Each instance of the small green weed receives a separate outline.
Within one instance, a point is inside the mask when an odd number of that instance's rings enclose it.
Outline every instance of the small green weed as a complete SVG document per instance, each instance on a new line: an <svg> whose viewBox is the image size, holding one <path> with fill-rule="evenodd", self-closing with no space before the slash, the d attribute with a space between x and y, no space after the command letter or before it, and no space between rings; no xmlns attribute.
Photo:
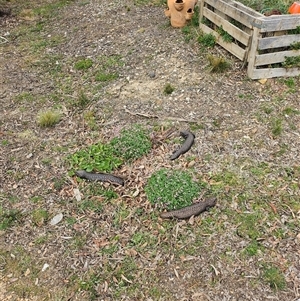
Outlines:
<svg viewBox="0 0 300 301"><path fill-rule="evenodd" d="M210 66L210 72L214 72L219 73L223 72L229 69L230 65L230 63L223 57L219 57L211 55L208 55L208 59Z"/></svg>
<svg viewBox="0 0 300 301"><path fill-rule="evenodd" d="M300 56L293 56L289 57L285 57L285 61L282 63L283 67L287 68L300 67Z"/></svg>
<svg viewBox="0 0 300 301"><path fill-rule="evenodd" d="M223 29L222 24L218 29L217 31L220 35L222 37L223 41L227 43L231 43L233 41L233 37L227 32Z"/></svg>
<svg viewBox="0 0 300 301"><path fill-rule="evenodd" d="M36 244L37 245L41 245L47 242L48 240L48 235L43 235L38 237L34 240L35 245Z"/></svg>
<svg viewBox="0 0 300 301"><path fill-rule="evenodd" d="M191 204L193 200L198 196L203 186L196 182L192 180L192 177L189 173L178 170L170 170L162 169L154 173L153 173L147 182L145 189L146 194L148 199L153 205L157 204L161 206L167 206L168 209L177 209Z"/></svg>
<svg viewBox="0 0 300 301"><path fill-rule="evenodd" d="M86 211L90 211L98 213L101 213L102 209L102 205L98 200L94 199L87 199L89 200L85 200L80 203L79 206L80 211L84 212Z"/></svg>
<svg viewBox="0 0 300 301"><path fill-rule="evenodd" d="M79 96L78 94L77 102L76 100L75 105L80 107L83 108L87 106L91 101L83 91L80 91Z"/></svg>
<svg viewBox="0 0 300 301"><path fill-rule="evenodd" d="M32 212L32 219L33 223L37 226L41 226L45 224L47 221L49 217L49 215L47 211L43 209L37 209Z"/></svg>
<svg viewBox="0 0 300 301"><path fill-rule="evenodd" d="M93 111L88 111L84 113L84 119L87 123L90 128L92 129L96 129L97 127L96 119L95 114L95 112Z"/></svg>
<svg viewBox="0 0 300 301"><path fill-rule="evenodd" d="M212 34L202 34L198 36L198 40L199 44L200 44L205 47L209 48L213 48L214 47L216 43L216 39L214 35Z"/></svg>
<svg viewBox="0 0 300 301"><path fill-rule="evenodd" d="M78 61L77 61L74 66L75 69L78 70L86 70L93 66L93 61L90 59L83 59Z"/></svg>
<svg viewBox="0 0 300 301"><path fill-rule="evenodd" d="M295 27L297 28L288 31L288 34L300 34L300 26Z"/></svg>
<svg viewBox="0 0 300 301"><path fill-rule="evenodd" d="M6 146L9 145L9 141L7 140L2 140L1 143L2 146Z"/></svg>
<svg viewBox="0 0 300 301"><path fill-rule="evenodd" d="M16 96L16 100L22 102L33 102L35 100L34 95L28 92L24 92L20 93L20 94Z"/></svg>
<svg viewBox="0 0 300 301"><path fill-rule="evenodd" d="M169 83L167 83L164 88L164 94L168 95L174 93L172 92L176 89Z"/></svg>
<svg viewBox="0 0 300 301"><path fill-rule="evenodd" d="M283 111L282 110L283 114L288 115L299 115L300 113L300 111L296 109L290 107L286 107Z"/></svg>
<svg viewBox="0 0 300 301"><path fill-rule="evenodd" d="M240 224L237 230L237 234L242 237L245 238L249 238L254 240L260 237L263 235L262 226L260 225L262 220L262 216L261 212L256 212L254 213L247 213L240 215L239 220L240 220Z"/></svg>
<svg viewBox="0 0 300 301"><path fill-rule="evenodd" d="M112 139L109 144L113 148L113 152L115 156L120 157L125 160L131 161L141 157L146 154L151 150L152 145L149 137L146 132L141 126L137 125L133 125L131 128L122 130L120 136Z"/></svg>
<svg viewBox="0 0 300 301"><path fill-rule="evenodd" d="M279 118L274 118L271 123L271 129L273 136L277 136L281 135L282 131L283 131L282 124L282 120Z"/></svg>
<svg viewBox="0 0 300 301"><path fill-rule="evenodd" d="M118 78L118 74L114 73L110 73L102 71L100 71L96 74L95 79L97 81L102 82L106 82L111 81L117 78Z"/></svg>
<svg viewBox="0 0 300 301"><path fill-rule="evenodd" d="M244 254L248 256L255 256L258 252L259 250L263 250L264 248L260 243L255 240L252 240L249 244L243 251Z"/></svg>
<svg viewBox="0 0 300 301"><path fill-rule="evenodd" d="M189 42L193 37L192 30L190 26L186 25L187 26L184 26L181 30L184 35L185 42Z"/></svg>
<svg viewBox="0 0 300 301"><path fill-rule="evenodd" d="M57 17L57 11L70 3L70 1L74 1L72 0L60 0L52 3L48 3L42 6L35 9L34 10L35 14L39 16L44 18Z"/></svg>
<svg viewBox="0 0 300 301"><path fill-rule="evenodd" d="M36 195L32 197L31 196L30 200L32 203L37 204L42 202L43 201L43 197L39 196L40 195Z"/></svg>
<svg viewBox="0 0 300 301"><path fill-rule="evenodd" d="M291 88L291 89L295 88L295 84L296 86L294 78L288 78L283 80L287 87Z"/></svg>
<svg viewBox="0 0 300 301"><path fill-rule="evenodd" d="M5 230L9 228L15 224L22 216L21 212L20 211L15 209L9 210L4 210L1 206L0 208L0 230Z"/></svg>
<svg viewBox="0 0 300 301"><path fill-rule="evenodd" d="M59 112L51 110L49 110L39 113L38 117L37 118L37 122L40 127L52 127L60 121L61 115Z"/></svg>
<svg viewBox="0 0 300 301"><path fill-rule="evenodd" d="M262 109L264 113L269 115L270 114L273 112L274 108L266 105L265 105L261 107L263 108Z"/></svg>
<svg viewBox="0 0 300 301"><path fill-rule="evenodd" d="M280 269L274 266L269 266L267 265L263 267L263 272L262 276L265 281L269 284L271 288L278 290L283 290L286 286L286 281L283 274Z"/></svg>
<svg viewBox="0 0 300 301"><path fill-rule="evenodd" d="M292 50L299 50L300 48L300 42L295 42L290 45L290 46Z"/></svg>

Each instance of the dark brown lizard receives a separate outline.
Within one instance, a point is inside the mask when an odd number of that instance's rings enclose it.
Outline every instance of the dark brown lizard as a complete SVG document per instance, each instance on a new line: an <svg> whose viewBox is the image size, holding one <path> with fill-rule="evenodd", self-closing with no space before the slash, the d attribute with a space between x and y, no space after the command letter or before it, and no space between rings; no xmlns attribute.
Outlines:
<svg viewBox="0 0 300 301"><path fill-rule="evenodd" d="M79 171L75 171L76 175L82 178L84 178L91 181L100 181L114 183L124 186L124 180L121 178L110 174L100 173L95 173L87 172L83 170L77 170Z"/></svg>
<svg viewBox="0 0 300 301"><path fill-rule="evenodd" d="M216 198L210 198L203 201L195 203L189 206L181 208L181 209L170 211L161 213L160 216L162 218L171 218L186 219L192 216L195 216L216 205Z"/></svg>
<svg viewBox="0 0 300 301"><path fill-rule="evenodd" d="M180 132L180 134L185 140L181 147L171 155L170 159L173 160L174 160L180 156L181 155L185 153L190 149L194 142L195 135L192 133L188 131L182 131L184 132Z"/></svg>

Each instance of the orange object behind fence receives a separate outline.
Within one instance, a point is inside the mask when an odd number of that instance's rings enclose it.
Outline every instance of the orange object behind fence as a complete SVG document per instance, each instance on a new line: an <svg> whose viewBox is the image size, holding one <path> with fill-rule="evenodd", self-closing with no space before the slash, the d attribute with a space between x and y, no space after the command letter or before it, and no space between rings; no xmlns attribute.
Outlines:
<svg viewBox="0 0 300 301"><path fill-rule="evenodd" d="M291 14L300 14L300 2L295 2L289 7L288 12Z"/></svg>

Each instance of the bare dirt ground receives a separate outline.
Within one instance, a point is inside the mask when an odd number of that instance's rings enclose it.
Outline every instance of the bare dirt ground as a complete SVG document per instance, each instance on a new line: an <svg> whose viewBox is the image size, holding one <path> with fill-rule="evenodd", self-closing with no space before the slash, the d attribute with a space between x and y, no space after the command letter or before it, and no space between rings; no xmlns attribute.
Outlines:
<svg viewBox="0 0 300 301"><path fill-rule="evenodd" d="M300 220L299 191L300 127L299 78L269 80L264 84L247 79L243 64L218 47L204 51L195 40L187 42L181 30L170 27L163 11L165 6L127 1L74 0L65 6L49 9L52 2L36 3L18 8L18 2L12 2L17 15L1 17L0 78L0 142L0 217L4 220L6 212L18 212L10 226L2 230L0 236L0 300L10 300L236 300L300 300ZM131 164L123 166L117 173L127 179L125 188L113 188L120 197L103 203L101 213L82 205L90 201L102 202L94 184L85 184L68 175L69 167L66 157L87 145L109 140L132 123L140 123L160 136L168 128L192 130L196 136L195 144L189 153L174 162L170 162L169 157L176 144L164 140L146 156ZM164 221L158 218L158 211L149 204L143 189L150 174L161 168L192 169L198 179L206 182L210 191L218 197L217 206L211 211L188 221ZM62 120L54 128L40 128L36 121L39 111L54 107L62 113ZM225 55L232 68L224 74L209 73L207 52ZM103 84L94 77L105 63L108 71L116 73L118 77ZM73 65L82 58L90 58L94 63L89 70L76 70ZM47 220L37 223L34 213L42 209L48 212ZM83 108L75 105L83 92L91 102ZM48 223L59 212L65 216L59 224L52 226ZM176 89L169 96L162 93L167 82ZM74 189L80 189L82 201L75 200Z"/></svg>

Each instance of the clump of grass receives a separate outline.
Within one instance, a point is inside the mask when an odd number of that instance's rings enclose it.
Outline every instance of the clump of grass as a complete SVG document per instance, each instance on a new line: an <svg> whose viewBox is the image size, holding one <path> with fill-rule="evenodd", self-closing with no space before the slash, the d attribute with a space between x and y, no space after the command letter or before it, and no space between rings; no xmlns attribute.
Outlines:
<svg viewBox="0 0 300 301"><path fill-rule="evenodd" d="M92 129L96 129L97 127L96 119L95 114L95 112L93 111L88 111L84 113L84 119L87 123L90 128Z"/></svg>
<svg viewBox="0 0 300 301"><path fill-rule="evenodd" d="M172 92L176 89L169 83L167 83L164 88L164 94L168 95L174 93Z"/></svg>
<svg viewBox="0 0 300 301"><path fill-rule="evenodd" d="M274 266L265 266L264 268L263 275L263 279L269 284L271 288L278 290L281 290L285 288L286 286L286 281L283 274L280 270L280 269Z"/></svg>
<svg viewBox="0 0 300 301"><path fill-rule="evenodd" d="M147 183L145 189L146 194L148 199L153 205L157 204L160 206L165 206L169 209L177 209L186 206L190 205L194 199L198 196L203 186L196 182L192 180L192 177L189 173L178 170L170 170L162 169L152 174Z"/></svg>
<svg viewBox="0 0 300 301"><path fill-rule="evenodd" d="M282 131L283 131L282 124L282 120L279 118L274 118L271 123L271 129L273 136L277 136L281 135Z"/></svg>
<svg viewBox="0 0 300 301"><path fill-rule="evenodd" d="M288 115L299 115L300 113L300 111L296 109L290 107L286 107L283 111L282 110L283 114Z"/></svg>
<svg viewBox="0 0 300 301"><path fill-rule="evenodd" d="M114 73L110 73L102 71L99 71L96 75L95 80L101 82L106 82L111 81L117 78L118 78L118 74Z"/></svg>
<svg viewBox="0 0 300 301"><path fill-rule="evenodd" d="M290 45L290 46L292 50L299 50L300 48L300 42L295 42Z"/></svg>
<svg viewBox="0 0 300 301"><path fill-rule="evenodd" d="M76 105L82 108L83 108L88 105L91 101L90 100L87 96L83 91L80 91L80 92L77 99Z"/></svg>
<svg viewBox="0 0 300 301"><path fill-rule="evenodd" d="M191 26L185 25L187 26L184 26L181 30L185 37L185 42L189 42L193 37Z"/></svg>
<svg viewBox="0 0 300 301"><path fill-rule="evenodd" d="M243 251L244 254L248 256L255 256L258 252L259 250L263 250L264 248L260 243L255 240L252 240L249 244Z"/></svg>
<svg viewBox="0 0 300 301"><path fill-rule="evenodd" d="M49 215L47 211L43 209L37 209L32 212L32 219L33 223L37 226L41 226L45 224L49 217Z"/></svg>
<svg viewBox="0 0 300 301"><path fill-rule="evenodd" d="M86 70L93 66L93 61L90 59L83 59L78 61L77 61L74 66L75 69L78 70Z"/></svg>
<svg viewBox="0 0 300 301"><path fill-rule="evenodd" d="M214 35L212 34L202 34L198 36L198 40L199 44L200 44L205 47L209 48L213 48L214 47L216 43L216 39Z"/></svg>
<svg viewBox="0 0 300 301"><path fill-rule="evenodd" d="M223 41L227 43L231 43L233 40L233 38L228 32L224 30L222 26L220 26L217 31L220 35L222 37Z"/></svg>
<svg viewBox="0 0 300 301"><path fill-rule="evenodd" d="M120 157L126 160L132 161L133 160L141 157L149 152L152 146L150 139L146 132L140 125L135 125L130 128L122 130L120 136L115 138L111 140L110 145L113 149L114 156Z"/></svg>
<svg viewBox="0 0 300 301"><path fill-rule="evenodd" d="M283 67L288 68L296 67L300 67L300 56L292 56L290 57L285 57L285 61L282 63Z"/></svg>
<svg viewBox="0 0 300 301"><path fill-rule="evenodd" d="M60 121L61 115L59 112L52 110L47 110L43 112L42 112L38 115L37 122L39 126L44 127L51 127L58 123Z"/></svg>
<svg viewBox="0 0 300 301"><path fill-rule="evenodd" d="M14 225L14 223L18 221L21 217L22 215L20 211L18 210L13 209L11 210L4 210L1 206L0 209L0 230L5 230L9 228Z"/></svg>
<svg viewBox="0 0 300 301"><path fill-rule="evenodd" d="M230 65L230 63L223 57L219 57L212 55L208 55L208 58L207 56L210 66L210 72L214 72L219 73L223 72L229 69Z"/></svg>
<svg viewBox="0 0 300 301"><path fill-rule="evenodd" d="M261 224L260 223L262 219L262 213L260 212L255 212L257 213L249 214L247 213L240 216L240 224L237 230L237 234L242 237L245 238L251 238L249 239L255 240L263 235L263 228Z"/></svg>

